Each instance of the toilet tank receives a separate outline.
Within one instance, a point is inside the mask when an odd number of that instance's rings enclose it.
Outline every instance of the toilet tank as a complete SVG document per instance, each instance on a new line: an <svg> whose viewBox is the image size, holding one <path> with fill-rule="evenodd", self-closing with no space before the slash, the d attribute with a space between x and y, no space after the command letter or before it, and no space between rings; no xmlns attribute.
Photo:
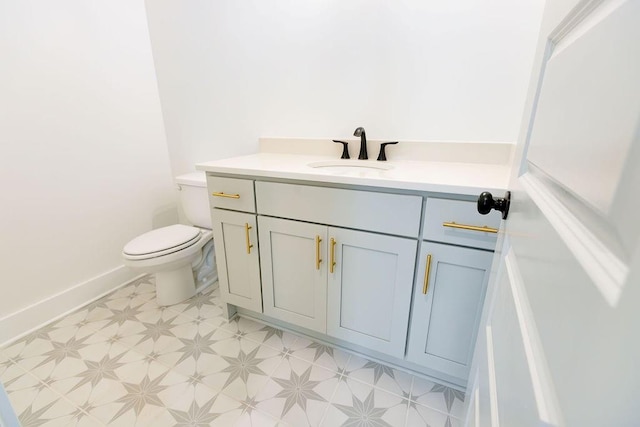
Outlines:
<svg viewBox="0 0 640 427"><path fill-rule="evenodd" d="M181 206L186 217L193 225L203 228L212 229L210 209L206 184L206 177L204 172L194 172L175 177L175 183L177 183Z"/></svg>

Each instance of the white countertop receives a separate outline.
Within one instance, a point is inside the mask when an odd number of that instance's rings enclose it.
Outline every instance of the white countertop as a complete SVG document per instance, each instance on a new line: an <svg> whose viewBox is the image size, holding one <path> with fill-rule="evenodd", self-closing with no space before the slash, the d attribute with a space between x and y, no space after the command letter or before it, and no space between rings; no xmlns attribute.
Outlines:
<svg viewBox="0 0 640 427"><path fill-rule="evenodd" d="M317 182L411 190L471 195L476 195L483 191L490 191L500 193L507 189L510 167L504 164L494 164L393 160L384 163L390 170L373 170L365 168L347 168L341 172L334 172L321 168L313 168L308 164L319 162L348 162L355 165L363 164L380 165L376 160L341 160L336 157L298 154L262 153L196 164L196 169L208 172Z"/></svg>

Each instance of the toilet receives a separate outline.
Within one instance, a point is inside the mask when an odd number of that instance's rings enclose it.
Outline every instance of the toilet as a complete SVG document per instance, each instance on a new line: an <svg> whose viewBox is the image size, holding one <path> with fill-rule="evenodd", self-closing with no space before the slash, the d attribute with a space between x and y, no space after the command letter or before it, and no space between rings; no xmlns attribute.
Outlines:
<svg viewBox="0 0 640 427"><path fill-rule="evenodd" d="M194 226L176 224L156 229L138 236L125 245L122 254L125 265L142 273L150 273L155 275L157 303L162 306L177 304L191 297L217 280L211 226L211 221L205 174L200 172L176 176L175 181L178 187L181 203L185 216Z"/></svg>

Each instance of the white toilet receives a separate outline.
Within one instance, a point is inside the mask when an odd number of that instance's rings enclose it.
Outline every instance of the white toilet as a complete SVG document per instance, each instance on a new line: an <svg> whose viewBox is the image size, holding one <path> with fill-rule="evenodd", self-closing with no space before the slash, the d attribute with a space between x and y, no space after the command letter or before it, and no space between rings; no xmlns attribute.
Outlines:
<svg viewBox="0 0 640 427"><path fill-rule="evenodd" d="M187 218L194 226L178 224L156 229L136 237L125 245L122 253L125 265L142 272L155 274L157 303L162 306L171 305L184 301L217 280L211 226L211 221L205 174L200 171L175 177L175 181L178 186L182 208Z"/></svg>

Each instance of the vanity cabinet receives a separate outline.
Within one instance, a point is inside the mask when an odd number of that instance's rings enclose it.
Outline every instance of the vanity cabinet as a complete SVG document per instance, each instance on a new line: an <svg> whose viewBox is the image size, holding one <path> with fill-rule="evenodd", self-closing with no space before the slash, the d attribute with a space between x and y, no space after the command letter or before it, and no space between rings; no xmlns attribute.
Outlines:
<svg viewBox="0 0 640 427"><path fill-rule="evenodd" d="M407 352L407 360L466 381L469 371L491 265L493 253L483 250L430 242L423 242L417 272L417 284L414 294L411 328Z"/></svg>
<svg viewBox="0 0 640 427"><path fill-rule="evenodd" d="M329 231L329 263L327 329L328 335L402 359L405 352L413 275L417 246L417 241L410 239L331 227ZM331 273L332 258L336 263Z"/></svg>
<svg viewBox="0 0 640 427"><path fill-rule="evenodd" d="M402 359L405 350L414 266L417 244L416 240L270 217L259 216L259 227L264 313L274 318L313 330Z"/></svg>
<svg viewBox="0 0 640 427"><path fill-rule="evenodd" d="M260 256L262 261L262 281L264 313L271 317L323 333L326 332L327 282L327 227L320 225L269 217L259 217Z"/></svg>
<svg viewBox="0 0 640 427"><path fill-rule="evenodd" d="M207 175L207 186L209 193L209 200L211 208L212 226L219 278L219 284L221 296L225 302L257 312L262 312L262 295L260 277L260 264L258 247L257 220L255 209L254 185L252 180L221 177Z"/></svg>
<svg viewBox="0 0 640 427"><path fill-rule="evenodd" d="M264 315L265 320L275 320L322 334L325 339L358 349L370 349L375 356L459 385L466 382L487 284L500 217L498 212L485 217L478 214L474 203L464 196L457 199L433 197L433 193L344 188L288 182L209 175L207 179L211 203L215 245L222 301Z"/></svg>
<svg viewBox="0 0 640 427"><path fill-rule="evenodd" d="M497 211L485 216L478 214L475 202L431 197L427 199L423 226L425 239L422 243L416 275L410 331L406 359L465 382L468 376L485 294L501 216Z"/></svg>
<svg viewBox="0 0 640 427"><path fill-rule="evenodd" d="M220 291L222 299L226 302L234 305L258 312L262 312L262 296L260 278L260 271L256 215L247 213L236 212L217 209L213 209L212 216L212 222L214 241L219 277Z"/></svg>

